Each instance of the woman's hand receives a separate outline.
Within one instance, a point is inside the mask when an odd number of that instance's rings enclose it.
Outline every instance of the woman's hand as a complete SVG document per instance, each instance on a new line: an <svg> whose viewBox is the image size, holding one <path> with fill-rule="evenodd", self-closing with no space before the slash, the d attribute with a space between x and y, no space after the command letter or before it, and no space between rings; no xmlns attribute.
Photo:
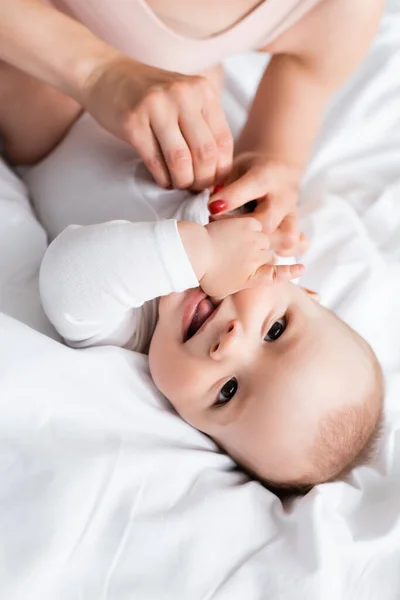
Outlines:
<svg viewBox="0 0 400 600"><path fill-rule="evenodd" d="M73 98L110 132L134 146L159 184L165 187L171 185L184 188L204 189L225 176L232 168L233 139L219 101L218 93L209 80L203 77L186 76L146 66L122 54L91 33L88 28L41 0L0 0L0 59L39 79ZM135 36L135 26L133 22L131 35Z"/></svg>
<svg viewBox="0 0 400 600"><path fill-rule="evenodd" d="M134 146L159 185L163 187L191 188L197 190L202 190L223 179L231 169L233 150L233 139L216 91L206 77L183 75L147 66L122 55L96 69L89 78L83 98L84 106L102 126L118 137Z"/></svg>
<svg viewBox="0 0 400 600"><path fill-rule="evenodd" d="M213 221L227 216L233 211L245 215L249 213L261 223L264 232L270 236L271 242L271 249L278 254L283 255L302 254L307 248L307 239L298 231L297 202L301 170L278 161L272 161L260 154L247 152L238 156L234 161L232 170L225 182L223 187L219 185L209 202L209 208Z"/></svg>

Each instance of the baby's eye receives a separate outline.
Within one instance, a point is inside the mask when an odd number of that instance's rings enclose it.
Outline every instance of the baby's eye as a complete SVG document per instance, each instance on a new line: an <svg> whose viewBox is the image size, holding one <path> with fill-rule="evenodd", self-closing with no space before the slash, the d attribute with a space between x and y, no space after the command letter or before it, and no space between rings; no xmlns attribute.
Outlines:
<svg viewBox="0 0 400 600"><path fill-rule="evenodd" d="M282 318L273 323L267 334L264 339L266 341L271 342L275 341L282 335L286 328L286 319L287 318L283 317Z"/></svg>
<svg viewBox="0 0 400 600"><path fill-rule="evenodd" d="M216 405L217 406L228 403L234 396L238 388L238 384L237 379L233 377L226 383L224 385L219 392L217 400Z"/></svg>

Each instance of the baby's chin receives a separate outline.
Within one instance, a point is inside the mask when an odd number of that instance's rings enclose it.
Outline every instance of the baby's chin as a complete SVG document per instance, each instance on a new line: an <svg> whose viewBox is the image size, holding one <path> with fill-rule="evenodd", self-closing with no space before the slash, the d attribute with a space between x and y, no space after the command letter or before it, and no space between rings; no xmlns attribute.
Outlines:
<svg viewBox="0 0 400 600"><path fill-rule="evenodd" d="M162 320L167 317L167 319L173 308L174 304L174 296L177 296L177 294L168 294L170 295L160 297L158 305L158 321Z"/></svg>

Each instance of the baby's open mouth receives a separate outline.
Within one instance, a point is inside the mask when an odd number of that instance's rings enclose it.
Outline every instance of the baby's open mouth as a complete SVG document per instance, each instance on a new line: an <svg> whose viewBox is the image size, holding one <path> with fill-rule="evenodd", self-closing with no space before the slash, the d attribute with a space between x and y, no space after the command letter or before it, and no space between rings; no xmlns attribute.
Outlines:
<svg viewBox="0 0 400 600"><path fill-rule="evenodd" d="M194 312L193 317L190 323L184 339L185 342L192 338L200 329L206 322L216 309L212 303L209 297L204 297L206 298L201 299L196 308Z"/></svg>

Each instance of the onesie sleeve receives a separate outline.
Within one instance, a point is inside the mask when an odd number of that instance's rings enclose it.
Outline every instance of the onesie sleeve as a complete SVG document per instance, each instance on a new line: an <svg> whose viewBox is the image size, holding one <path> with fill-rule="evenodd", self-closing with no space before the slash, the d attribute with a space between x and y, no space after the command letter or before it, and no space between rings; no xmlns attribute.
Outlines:
<svg viewBox="0 0 400 600"><path fill-rule="evenodd" d="M147 223L135 223L124 221L115 221L87 226L70 226L51 243L44 257L40 272L40 291L44 309L49 319L67 343L73 346L85 347L101 343L111 343L122 346L134 332L135 320L131 318L132 311L147 301L172 292L180 292L198 285L197 279L183 246L175 219Z"/></svg>

